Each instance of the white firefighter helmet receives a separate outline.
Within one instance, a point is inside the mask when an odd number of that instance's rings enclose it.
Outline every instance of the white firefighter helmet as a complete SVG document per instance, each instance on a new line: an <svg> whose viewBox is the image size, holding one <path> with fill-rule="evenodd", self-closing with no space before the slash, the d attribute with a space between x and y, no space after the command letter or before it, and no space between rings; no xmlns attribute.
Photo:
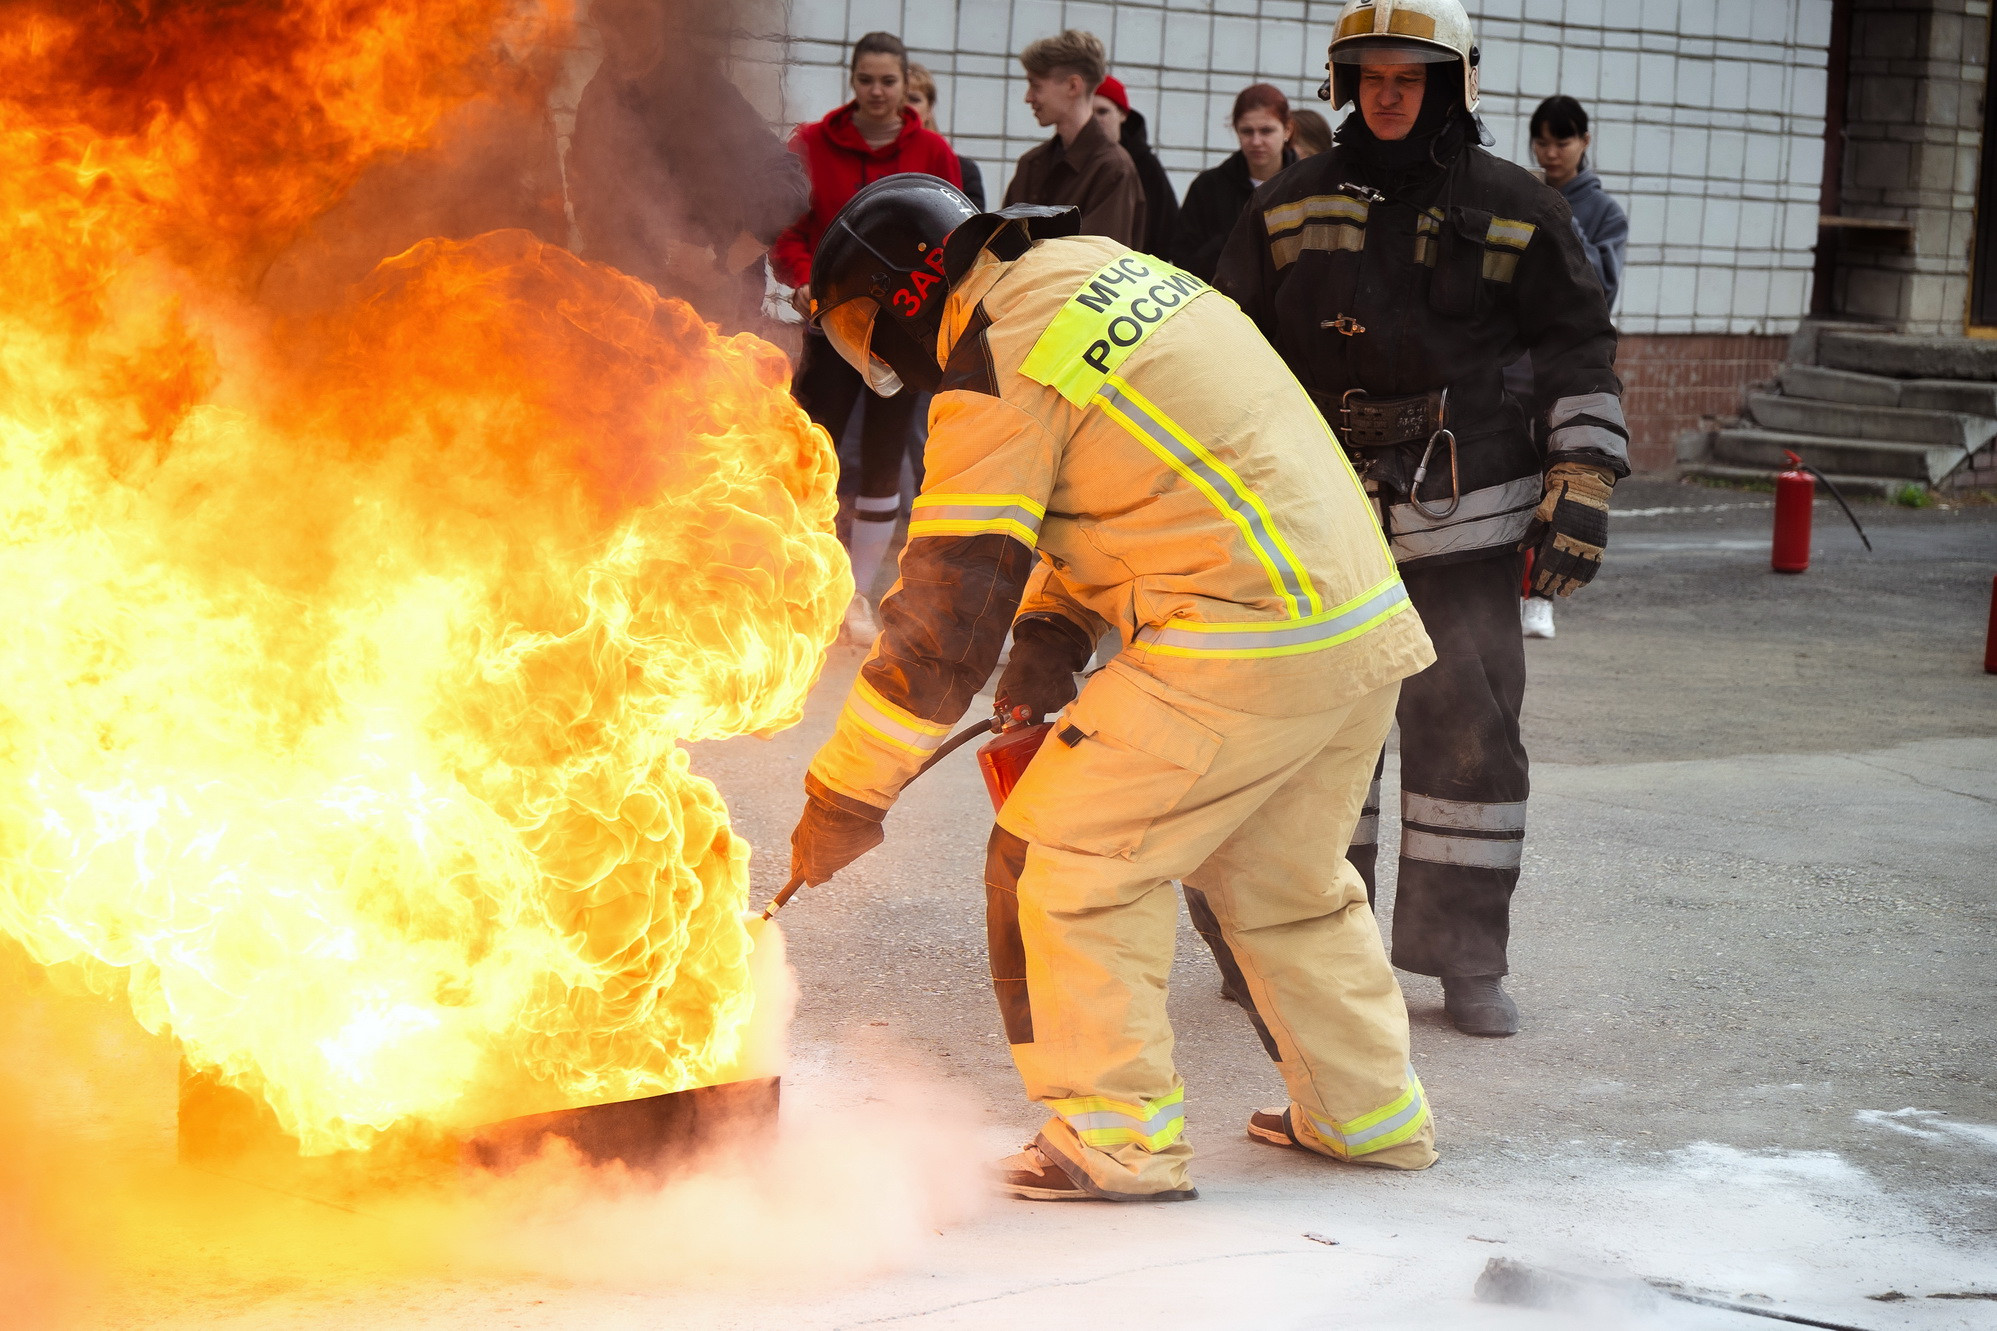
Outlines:
<svg viewBox="0 0 1997 1331"><path fill-rule="evenodd" d="M1479 103L1479 53L1469 17L1460 0L1349 0L1340 14L1329 49L1327 67L1330 75L1319 95L1340 108L1356 99L1359 66L1366 64L1390 64L1462 62L1464 107L1473 112Z"/></svg>

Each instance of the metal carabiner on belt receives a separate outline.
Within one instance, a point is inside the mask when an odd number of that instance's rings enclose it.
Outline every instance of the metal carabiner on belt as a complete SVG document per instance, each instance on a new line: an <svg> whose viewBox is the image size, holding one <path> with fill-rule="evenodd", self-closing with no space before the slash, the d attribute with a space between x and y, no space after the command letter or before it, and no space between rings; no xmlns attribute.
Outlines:
<svg viewBox="0 0 1997 1331"><path fill-rule="evenodd" d="M1438 428L1431 434L1414 474L1409 493L1410 502L1423 515L1434 521L1444 520L1452 516L1460 505L1461 495L1456 436L1446 425L1448 388L1443 388L1438 411ZM1438 512L1431 509L1418 493L1425 478L1433 451L1438 441L1446 437L1448 442L1452 493L1447 507Z"/></svg>

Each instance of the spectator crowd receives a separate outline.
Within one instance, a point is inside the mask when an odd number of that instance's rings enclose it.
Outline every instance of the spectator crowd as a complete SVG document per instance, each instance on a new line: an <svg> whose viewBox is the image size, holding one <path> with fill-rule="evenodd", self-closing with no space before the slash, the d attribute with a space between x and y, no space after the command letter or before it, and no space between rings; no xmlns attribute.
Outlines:
<svg viewBox="0 0 1997 1331"><path fill-rule="evenodd" d="M582 96L568 162L571 196L584 250L691 302L723 326L756 327L760 319L804 320L813 254L828 225L860 189L890 175L915 171L948 180L980 208L1032 204L1074 207L1083 233L1106 236L1211 280L1228 239L1256 191L1300 160L1331 149L1337 131L1317 112L1292 106L1281 88L1258 82L1239 91L1228 118L1239 148L1195 177L1181 201L1099 37L1074 28L1030 43L1018 56L1026 78L1025 101L1050 136L1021 157L995 205L976 162L959 156L939 131L937 82L894 34L870 31L852 44L848 100L779 142L724 77L718 35L671 28L653 0L598 0L592 11L607 50L604 65ZM848 636L864 644L874 634L873 597L908 497L919 483L927 397L909 391L881 398L807 325L792 389L801 406L840 443L843 526L858 591L847 619ZM1566 198L1580 239L1613 308L1620 277L1628 222L1588 163L1588 116L1578 101L1555 94L1531 118L1532 151L1543 181ZM1511 369L1507 383L1530 384L1530 362Z"/></svg>

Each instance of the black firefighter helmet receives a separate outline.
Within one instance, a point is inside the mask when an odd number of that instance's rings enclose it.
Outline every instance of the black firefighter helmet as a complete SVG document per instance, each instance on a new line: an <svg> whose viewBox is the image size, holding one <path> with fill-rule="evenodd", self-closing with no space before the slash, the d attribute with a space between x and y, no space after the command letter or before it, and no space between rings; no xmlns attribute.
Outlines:
<svg viewBox="0 0 1997 1331"><path fill-rule="evenodd" d="M877 395L892 396L906 385L932 392L942 380L935 349L950 288L968 272L980 251L990 247L1003 258L1016 258L1038 240L1076 234L1080 222L1075 209L1020 204L996 213L980 213L961 192L940 177L902 172L860 189L833 220L817 245L811 269L812 322Z"/></svg>

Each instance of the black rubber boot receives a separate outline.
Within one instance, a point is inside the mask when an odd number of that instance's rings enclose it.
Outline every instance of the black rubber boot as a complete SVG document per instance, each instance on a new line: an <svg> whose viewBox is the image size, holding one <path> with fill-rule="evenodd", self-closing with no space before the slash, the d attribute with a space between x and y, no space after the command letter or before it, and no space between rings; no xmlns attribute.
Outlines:
<svg viewBox="0 0 1997 1331"><path fill-rule="evenodd" d="M1516 1003L1503 991L1501 975L1442 977L1445 1011L1460 1032L1468 1035L1484 1037L1507 1037L1515 1034L1520 1027Z"/></svg>

